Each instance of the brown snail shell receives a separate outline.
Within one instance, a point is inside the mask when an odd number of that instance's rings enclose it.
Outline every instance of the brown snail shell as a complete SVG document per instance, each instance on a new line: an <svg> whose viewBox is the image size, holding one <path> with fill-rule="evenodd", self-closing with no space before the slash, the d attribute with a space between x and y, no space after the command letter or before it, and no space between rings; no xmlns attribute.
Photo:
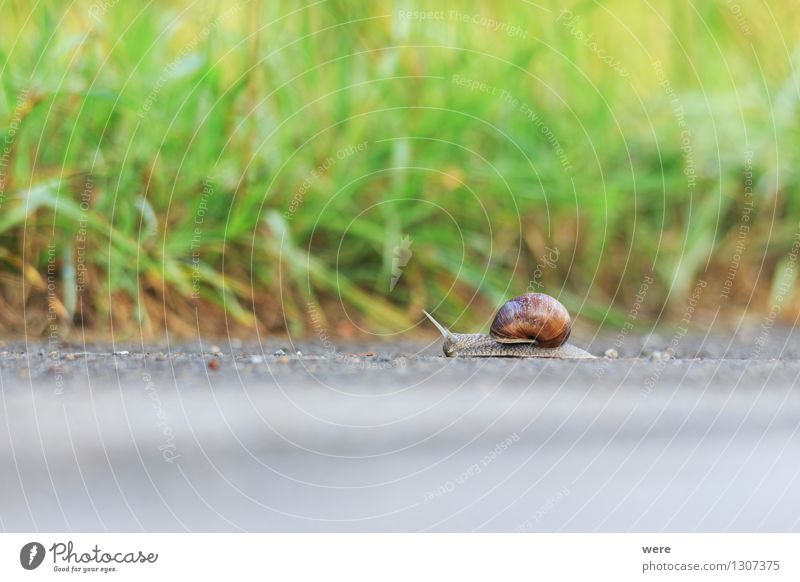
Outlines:
<svg viewBox="0 0 800 582"><path fill-rule="evenodd" d="M544 348L553 348L563 345L569 337L571 330L571 319L565 306L551 296L538 293L529 293L513 298L504 304L497 313L490 330L490 336L496 341L502 343L531 343Z"/></svg>

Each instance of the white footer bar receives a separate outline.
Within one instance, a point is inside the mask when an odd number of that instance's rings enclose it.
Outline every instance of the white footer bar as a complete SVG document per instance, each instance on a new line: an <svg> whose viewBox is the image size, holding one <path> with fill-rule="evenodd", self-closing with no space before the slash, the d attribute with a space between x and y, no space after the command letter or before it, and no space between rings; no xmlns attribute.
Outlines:
<svg viewBox="0 0 800 582"><path fill-rule="evenodd" d="M800 534L188 534L1 534L0 580L126 580L169 581L194 579L307 581L316 580L435 582L566 580L721 580L800 580Z"/></svg>

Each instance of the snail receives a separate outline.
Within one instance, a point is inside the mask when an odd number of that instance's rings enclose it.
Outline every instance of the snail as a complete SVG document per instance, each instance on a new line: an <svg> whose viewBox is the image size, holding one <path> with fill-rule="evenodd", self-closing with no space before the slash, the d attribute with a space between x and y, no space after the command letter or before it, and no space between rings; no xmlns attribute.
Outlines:
<svg viewBox="0 0 800 582"><path fill-rule="evenodd" d="M571 332L572 323L567 308L553 297L538 293L528 293L507 301L497 313L491 327L489 335L452 333L439 323L427 312L423 311L444 337L443 350L446 357L464 356L471 357L527 357L569 359L596 358L586 351L566 342Z"/></svg>

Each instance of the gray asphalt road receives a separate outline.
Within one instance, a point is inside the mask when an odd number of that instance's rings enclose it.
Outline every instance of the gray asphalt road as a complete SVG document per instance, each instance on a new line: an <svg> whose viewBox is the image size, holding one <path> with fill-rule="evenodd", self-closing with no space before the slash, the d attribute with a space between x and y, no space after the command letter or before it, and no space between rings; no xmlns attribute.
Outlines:
<svg viewBox="0 0 800 582"><path fill-rule="evenodd" d="M756 330L733 338L683 337L672 359L651 351L670 346L669 337L628 338L619 359L576 362L444 359L437 344L342 345L334 352L321 345L272 342L262 346L227 342L174 346L61 346L10 344L0 347L0 525L4 530L167 531L800 531L800 363L793 338L785 331L771 330L767 344L753 351ZM597 354L613 343L611 338L581 343Z"/></svg>

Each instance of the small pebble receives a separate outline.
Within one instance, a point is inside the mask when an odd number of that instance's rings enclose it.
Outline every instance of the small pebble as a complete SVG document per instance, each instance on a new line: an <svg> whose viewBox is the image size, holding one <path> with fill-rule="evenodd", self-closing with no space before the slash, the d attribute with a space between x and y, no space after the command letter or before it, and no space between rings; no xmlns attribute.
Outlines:
<svg viewBox="0 0 800 582"><path fill-rule="evenodd" d="M118 351L114 352L114 355L117 356L128 356L130 352L126 350L121 350L123 351Z"/></svg>
<svg viewBox="0 0 800 582"><path fill-rule="evenodd" d="M620 356L617 350L613 348L608 348L610 349L605 350L604 354L605 358L616 359Z"/></svg>
<svg viewBox="0 0 800 582"><path fill-rule="evenodd" d="M285 356L286 354L286 352L282 349L279 348L279 349L272 353L274 354L271 355L278 356Z"/></svg>
<svg viewBox="0 0 800 582"><path fill-rule="evenodd" d="M220 364L218 360L214 359L213 359L209 361L208 366L211 370L217 370L220 368Z"/></svg>

